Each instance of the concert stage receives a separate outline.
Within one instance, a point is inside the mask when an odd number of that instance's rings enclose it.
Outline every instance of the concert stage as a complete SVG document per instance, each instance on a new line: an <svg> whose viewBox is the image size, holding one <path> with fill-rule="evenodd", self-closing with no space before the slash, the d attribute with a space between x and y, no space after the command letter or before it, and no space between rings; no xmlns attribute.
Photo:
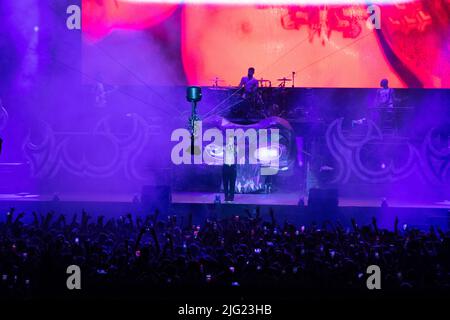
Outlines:
<svg viewBox="0 0 450 320"><path fill-rule="evenodd" d="M280 221L287 220L298 223L308 223L315 222L320 223L325 220L338 221L345 225L349 226L351 218L355 218L359 224L371 224L372 217L376 217L380 226L386 228L392 228L395 217L398 216L400 223L426 230L431 224L448 230L450 219L450 201L408 201L392 199L387 199L388 208L381 209L382 198L374 198L340 197L338 207L329 212L314 213L308 207L308 198L303 199L304 206L299 205L300 195L295 193L249 194L236 194L234 203L228 204L221 204L216 210L214 205L215 193L203 193L185 192L172 194L172 203L175 208L193 210L200 213L204 216L212 212L217 212L223 216L244 214L247 209L253 211L257 206L261 208L263 216L267 218L270 208L274 209L276 218Z"/></svg>

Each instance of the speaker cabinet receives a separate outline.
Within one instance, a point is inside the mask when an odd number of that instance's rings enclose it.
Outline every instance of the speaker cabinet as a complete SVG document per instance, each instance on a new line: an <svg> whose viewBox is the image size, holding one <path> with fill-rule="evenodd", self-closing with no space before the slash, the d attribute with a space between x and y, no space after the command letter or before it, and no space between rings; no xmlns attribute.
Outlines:
<svg viewBox="0 0 450 320"><path fill-rule="evenodd" d="M326 189L312 188L309 192L308 203L308 207L311 212L320 214L327 213L336 213L338 206L339 202L338 197L338 189Z"/></svg>
<svg viewBox="0 0 450 320"><path fill-rule="evenodd" d="M142 206L145 211L153 211L158 208L162 213L167 213L171 203L171 190L170 186L163 185L159 186L151 186L147 185L142 188L141 197L141 202Z"/></svg>

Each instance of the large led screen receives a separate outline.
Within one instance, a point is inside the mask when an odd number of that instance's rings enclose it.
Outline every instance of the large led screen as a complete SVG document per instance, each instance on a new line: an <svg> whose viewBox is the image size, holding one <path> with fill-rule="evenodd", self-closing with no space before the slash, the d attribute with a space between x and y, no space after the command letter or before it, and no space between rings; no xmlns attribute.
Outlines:
<svg viewBox="0 0 450 320"><path fill-rule="evenodd" d="M374 1L360 1L250 0L245 1L229 0L188 0L184 1L132 0L82 0L83 51L84 72L92 78L116 84L236 86L249 67L255 67L257 79L268 80L260 84L274 86L283 85L299 87L378 87L380 79L387 78L393 88L450 88L450 49L449 32L450 0Z"/></svg>

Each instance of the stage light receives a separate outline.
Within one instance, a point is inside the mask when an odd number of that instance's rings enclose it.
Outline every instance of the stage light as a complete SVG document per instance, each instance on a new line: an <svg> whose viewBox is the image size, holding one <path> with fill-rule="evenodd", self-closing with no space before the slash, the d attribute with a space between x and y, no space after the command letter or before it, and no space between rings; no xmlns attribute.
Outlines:
<svg viewBox="0 0 450 320"><path fill-rule="evenodd" d="M197 102L201 101L202 97L201 87L192 86L187 88L187 93L186 97L188 102Z"/></svg>
<svg viewBox="0 0 450 320"><path fill-rule="evenodd" d="M39 32L39 26L34 26L34 30L35 32Z"/></svg>
<svg viewBox="0 0 450 320"><path fill-rule="evenodd" d="M197 135L198 127L198 123L200 120L197 110L197 104L202 98L201 87L192 86L187 88L186 93L186 98L188 102L191 102L192 107L192 111L188 123L189 130L191 134L191 145L188 151L192 155L200 155L201 153L200 147L195 145L195 136Z"/></svg>
<svg viewBox="0 0 450 320"><path fill-rule="evenodd" d="M205 147L205 152L213 159L218 162L223 162L224 152L223 147L215 144L210 144Z"/></svg>
<svg viewBox="0 0 450 320"><path fill-rule="evenodd" d="M259 160L260 162L265 163L269 163L275 160L280 158L281 154L281 149L278 147L264 147L257 149L255 152L255 158Z"/></svg>

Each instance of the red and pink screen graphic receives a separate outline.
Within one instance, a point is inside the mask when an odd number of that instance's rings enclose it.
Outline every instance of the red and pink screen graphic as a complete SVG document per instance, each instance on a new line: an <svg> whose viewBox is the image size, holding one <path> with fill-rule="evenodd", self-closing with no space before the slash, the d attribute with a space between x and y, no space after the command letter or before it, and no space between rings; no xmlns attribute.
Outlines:
<svg viewBox="0 0 450 320"><path fill-rule="evenodd" d="M366 1L346 1L344 5L338 0L296 1L292 0L278 1L194 0L188 1L164 0L82 0L83 66L85 72L116 84L138 84L137 77L148 85L211 85L236 86L249 67L255 67L257 79L268 79L275 85L280 78L291 78L295 74L295 87L378 87L381 78L389 78L391 87L406 88L450 88L450 0L372 1L379 9L379 15L369 7ZM379 28L372 28L376 22Z"/></svg>

